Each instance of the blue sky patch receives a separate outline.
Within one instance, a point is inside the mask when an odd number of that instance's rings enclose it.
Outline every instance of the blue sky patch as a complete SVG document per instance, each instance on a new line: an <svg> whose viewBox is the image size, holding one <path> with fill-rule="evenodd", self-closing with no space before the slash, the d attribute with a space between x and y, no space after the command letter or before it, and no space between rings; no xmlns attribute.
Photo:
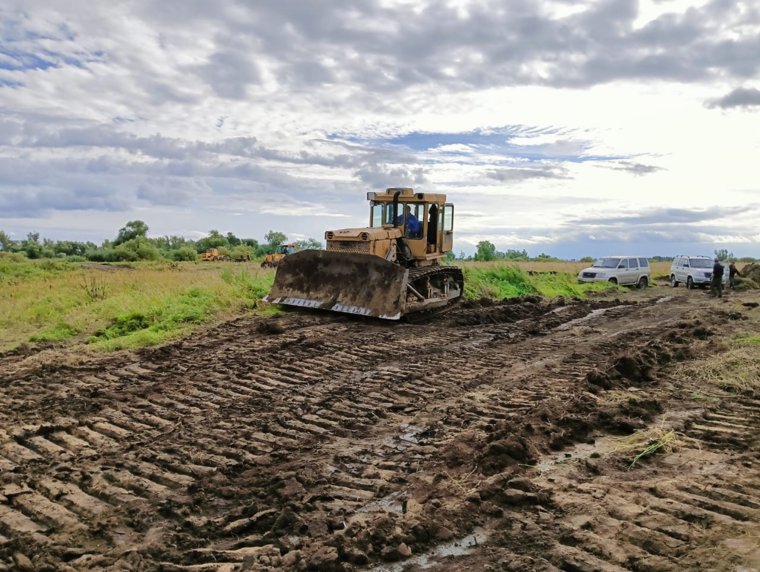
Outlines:
<svg viewBox="0 0 760 572"><path fill-rule="evenodd" d="M558 131L544 130L538 133L534 130L519 126L507 126L499 129L477 130L466 132L412 132L394 137L371 139L340 136L334 134L327 136L333 139L342 139L370 146L380 146L401 147L407 150L417 152L428 152L438 150L445 146L458 145L466 146L479 153L492 154L529 161L545 161L570 162L579 163L593 161L609 161L625 159L624 156L586 154L582 150L588 146L585 142L578 141L579 153L558 153L551 144L518 144L511 142L514 138L529 135L556 135L559 140L563 137ZM447 151L449 155L464 155L464 152Z"/></svg>
<svg viewBox="0 0 760 572"><path fill-rule="evenodd" d="M0 47L0 55L6 56L14 61L11 62L6 61L0 58L0 69L12 70L14 71L34 69L43 70L59 66L56 62L51 59L42 57L31 53Z"/></svg>

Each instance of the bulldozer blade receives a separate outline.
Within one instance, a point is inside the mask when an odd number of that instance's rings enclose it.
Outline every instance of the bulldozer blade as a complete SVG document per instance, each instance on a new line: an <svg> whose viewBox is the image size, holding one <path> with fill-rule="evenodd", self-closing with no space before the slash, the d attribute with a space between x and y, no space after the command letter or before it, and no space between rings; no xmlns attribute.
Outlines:
<svg viewBox="0 0 760 572"><path fill-rule="evenodd" d="M316 250L306 250L289 255L279 263L271 292L263 299L270 303L329 310L393 320L400 319L404 312L408 272L405 268L374 255Z"/></svg>

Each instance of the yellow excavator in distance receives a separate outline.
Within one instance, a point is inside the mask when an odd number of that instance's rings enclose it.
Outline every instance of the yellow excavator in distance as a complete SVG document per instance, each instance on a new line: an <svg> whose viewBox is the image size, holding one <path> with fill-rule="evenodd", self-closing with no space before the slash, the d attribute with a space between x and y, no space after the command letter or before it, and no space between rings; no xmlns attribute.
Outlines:
<svg viewBox="0 0 760 572"><path fill-rule="evenodd" d="M261 268L274 268L278 266L285 257L300 250L299 246L294 243L287 243L278 246L276 252L271 254L267 254L261 264Z"/></svg>
<svg viewBox="0 0 760 572"><path fill-rule="evenodd" d="M440 265L440 260L453 246L454 205L447 203L445 194L415 192L410 188L390 188L383 192L369 192L366 197L370 202L370 227L333 230L325 232L326 250L305 250L286 256L278 265L273 287L264 300L271 303L335 311L394 320L413 312L442 307L460 298L463 294L464 284L462 270L456 267Z"/></svg>

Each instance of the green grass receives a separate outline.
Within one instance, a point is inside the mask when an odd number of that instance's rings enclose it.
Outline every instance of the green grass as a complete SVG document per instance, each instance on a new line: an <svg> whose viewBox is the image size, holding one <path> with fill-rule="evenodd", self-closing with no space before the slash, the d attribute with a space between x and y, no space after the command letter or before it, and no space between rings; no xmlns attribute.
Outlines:
<svg viewBox="0 0 760 572"><path fill-rule="evenodd" d="M0 351L11 349L25 342L81 343L108 350L154 345L185 334L198 326L253 311L268 315L280 312L276 306L260 305L259 301L271 289L275 271L260 269L258 263L153 262L122 264L98 264L52 260L31 261L11 256L0 257ZM530 295L553 297L584 297L589 293L611 288L608 283L578 284L573 267L538 265L543 271L522 269L514 264L502 263L464 264L465 297L471 299L487 298L502 299Z"/></svg>
<svg viewBox="0 0 760 572"><path fill-rule="evenodd" d="M582 284L578 283L575 274L555 271L547 272L526 272L515 265L503 264L501 265L477 266L465 265L463 269L465 284L464 298L471 299L489 298L496 299L504 299L530 295L537 295L549 297L583 298L591 292L598 292L610 290L618 287L605 282L586 283Z"/></svg>
<svg viewBox="0 0 760 572"><path fill-rule="evenodd" d="M198 326L257 309L260 298L269 291L275 273L262 270L252 263L134 263L130 265L92 265L54 261L29 261L0 256L0 351L11 349L25 342L88 343L97 348L116 349L156 344L183 334ZM267 308L266 313L277 311Z"/></svg>
<svg viewBox="0 0 760 572"><path fill-rule="evenodd" d="M735 341L737 345L741 346L745 346L756 347L760 346L760 335L743 334L736 336Z"/></svg>

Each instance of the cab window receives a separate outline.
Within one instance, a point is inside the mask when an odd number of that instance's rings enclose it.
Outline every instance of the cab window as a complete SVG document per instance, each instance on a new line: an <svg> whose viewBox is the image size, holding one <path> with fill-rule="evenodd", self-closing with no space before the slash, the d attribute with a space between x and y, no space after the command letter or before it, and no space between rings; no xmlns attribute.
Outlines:
<svg viewBox="0 0 760 572"><path fill-rule="evenodd" d="M632 269L638 268L638 262L637 258L629 258L628 261L628 267Z"/></svg>
<svg viewBox="0 0 760 572"><path fill-rule="evenodd" d="M454 208L452 204L447 204L444 206L443 225L443 229L445 232L449 232L453 231Z"/></svg>
<svg viewBox="0 0 760 572"><path fill-rule="evenodd" d="M628 267L628 260L626 259L621 259L617 267L619 269L627 269Z"/></svg>

